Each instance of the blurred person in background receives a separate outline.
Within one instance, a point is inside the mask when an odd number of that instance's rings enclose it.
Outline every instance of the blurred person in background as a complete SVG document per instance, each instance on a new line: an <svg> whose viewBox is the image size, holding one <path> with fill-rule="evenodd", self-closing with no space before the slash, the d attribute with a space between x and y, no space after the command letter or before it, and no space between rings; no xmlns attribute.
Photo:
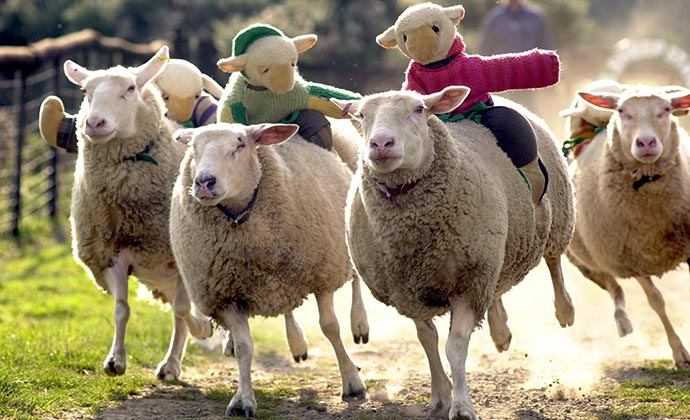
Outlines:
<svg viewBox="0 0 690 420"><path fill-rule="evenodd" d="M521 52L537 48L551 50L555 49L552 36L543 12L525 0L501 0L501 4L491 9L482 21L479 54L487 56L491 55ZM537 109L535 94L533 90L503 92L501 95L520 103L535 113Z"/></svg>

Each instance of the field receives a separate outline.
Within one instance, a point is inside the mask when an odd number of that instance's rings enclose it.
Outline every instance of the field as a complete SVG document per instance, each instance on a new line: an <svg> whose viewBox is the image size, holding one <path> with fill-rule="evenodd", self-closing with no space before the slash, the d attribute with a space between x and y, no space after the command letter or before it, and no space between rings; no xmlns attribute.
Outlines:
<svg viewBox="0 0 690 420"><path fill-rule="evenodd" d="M41 226L40 233L18 243L2 241L0 253L0 419L220 419L236 387L237 369L235 360L222 356L217 344L190 342L180 382L162 384L152 375L157 363L164 357L171 329L171 314L140 294L135 279L130 280L131 316L127 332L128 368L126 375L116 378L106 377L101 366L113 335L112 298L98 291L72 258L69 244L51 239L56 233ZM585 280L565 261L566 284L577 308L575 326L561 330L553 314L551 286L545 266L540 266L505 297L513 338L510 350L500 354L494 349L486 327L473 334L467 365L470 394L482 419L577 419L690 418L690 371L676 371L661 325L635 281L623 281L629 313L635 332L624 338L617 337L609 295ZM369 344L355 346L349 332L350 289L348 285L336 295L342 335L369 389L367 401L348 403L340 401L340 379L332 350L319 331L315 301L311 298L295 312L310 342L309 359L297 365L291 358L285 342L282 319L253 319L251 324L255 345L253 375L259 408L256 418L268 420L309 419L425 419L428 411L429 389L428 367L421 346L417 343L413 324L364 293L372 329ZM688 270L685 265L657 282L666 299L668 312L682 338L688 343ZM437 323L443 345L449 319L441 318Z"/></svg>

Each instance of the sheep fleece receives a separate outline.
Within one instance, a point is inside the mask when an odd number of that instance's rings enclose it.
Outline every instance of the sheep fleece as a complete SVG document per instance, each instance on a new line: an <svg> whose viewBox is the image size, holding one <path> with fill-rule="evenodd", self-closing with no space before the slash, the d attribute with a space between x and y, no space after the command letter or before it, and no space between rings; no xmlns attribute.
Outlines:
<svg viewBox="0 0 690 420"><path fill-rule="evenodd" d="M146 268L155 268L167 263L172 271L176 269L169 240L168 219L172 186L179 170L179 163L184 153L184 147L173 141L169 125L163 118L162 102L158 95L146 87L143 92L144 102L140 107L137 118L138 135L132 138L114 139L104 145L96 145L84 138L84 126L89 106L85 100L77 117L78 154L74 178L70 219L72 228L73 248L76 260L82 264L99 287L108 290L102 274L112 263L110 258L124 248L132 249L137 258L137 265ZM142 151L152 139L155 143L149 154L159 163L123 161L124 157L134 155Z"/></svg>
<svg viewBox="0 0 690 420"><path fill-rule="evenodd" d="M300 306L308 294L336 290L351 278L353 272L346 247L344 227L344 204L352 174L334 154L295 136L283 144L257 148L262 173L256 202L247 221L233 229L228 219L217 207L200 205L189 193L193 184L190 167L192 157L189 152L183 160L180 173L173 192L170 226L173 249L187 288L193 300L202 312L217 319L231 302L235 302L250 315L277 316Z"/></svg>
<svg viewBox="0 0 690 420"><path fill-rule="evenodd" d="M373 174L365 164L356 174L349 194L346 218L349 245L355 267L378 300L395 307L402 315L415 319L428 319L448 312L450 295L460 295L474 310L480 323L494 296L500 296L522 280L529 271L538 264L543 255L561 255L565 250L572 234L574 219L572 191L564 160L559 151L553 135L543 123L532 115L531 120L538 138L541 157L549 171L550 181L541 210L534 211L527 187L508 158L495 144L495 139L485 127L468 121L446 124L433 117L429 121L434 150L433 160L422 173L413 174L419 183L404 195L398 196L399 208L381 197L373 184ZM551 207L556 209L552 220Z"/></svg>

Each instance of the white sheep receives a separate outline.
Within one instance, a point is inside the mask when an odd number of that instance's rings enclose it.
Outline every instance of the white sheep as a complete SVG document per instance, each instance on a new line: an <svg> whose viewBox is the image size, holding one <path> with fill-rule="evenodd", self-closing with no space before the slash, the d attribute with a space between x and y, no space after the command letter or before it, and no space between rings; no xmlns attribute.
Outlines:
<svg viewBox="0 0 690 420"><path fill-rule="evenodd" d="M427 355L431 372L431 417L474 420L478 418L470 400L465 374L465 364L471 332L481 323L487 309L491 335L498 349L506 349L511 337L501 296L521 280L544 257L552 273L562 318L572 323L572 305L563 286L560 261L571 235L574 222L573 199L564 159L557 147L554 136L540 119L524 110L534 126L541 157L550 174L547 192L537 206L533 204L526 184L488 129L471 121L444 124L435 115L455 109L467 96L469 88L454 85L434 94L422 95L415 92L389 92L367 96L360 102L336 102L361 121L365 140L362 144L358 171L354 177L348 197L346 218L348 247L356 269L377 299L392 306L415 322L419 339ZM452 370L453 384L448 380L438 354L438 336L432 318L450 312L452 317L446 351Z"/></svg>
<svg viewBox="0 0 690 420"><path fill-rule="evenodd" d="M64 71L68 79L83 89L84 99L77 117L78 156L75 168L70 220L72 231L74 257L99 287L114 297L115 334L111 349L104 362L104 370L109 375L123 375L126 369L125 331L130 312L128 301L128 277L131 273L160 300L173 303L174 328L167 354L156 370L156 375L163 380L177 379L180 375L188 332L199 339L210 336L212 329L209 321L196 318L191 313L191 304L174 260L169 239L168 218L172 188L184 150L172 137L160 95L148 82L160 72L168 59L168 49L165 45L147 63L135 68L114 67L106 70L90 71L70 60L64 62Z"/></svg>
<svg viewBox="0 0 690 420"><path fill-rule="evenodd" d="M176 138L189 146L173 191L170 222L172 248L191 298L200 310L231 331L240 374L238 389L228 405L226 414L253 416L257 407L250 376L253 347L248 321L251 316L276 316L292 312L311 293L316 295L321 329L335 349L343 383L342 397L346 399L364 397L366 388L342 342L333 304L333 293L354 275L345 240L344 212L345 200L352 173L336 155L299 137L283 143L297 131L297 125L275 124L246 125L220 123L200 128L176 131Z"/></svg>
<svg viewBox="0 0 690 420"><path fill-rule="evenodd" d="M565 135L567 140L564 143L562 149L567 158L576 158L579 154L583 146L587 144L601 131L607 126L611 116L611 112L596 108L580 97L576 95L569 108L563 110L558 114L562 117L566 118L566 124ZM582 90L589 92L604 92L621 93L628 87L614 80L604 79L600 79L586 85Z"/></svg>
<svg viewBox="0 0 690 420"><path fill-rule="evenodd" d="M665 304L661 293L653 284L651 277L662 275L690 258L690 145L687 133L680 127L674 114L685 115L690 107L690 89L632 87L623 93L579 92L579 96L593 106L613 114L605 132L600 133L571 164L570 170L575 188L578 215L574 235L567 254L569 258L587 278L609 292L615 304L615 318L619 335L624 336L633 330L624 307L625 303L624 292L615 278L634 277L642 287L651 306L661 319L673 352L673 359L678 368L690 369L690 356L673 328L665 310Z"/></svg>

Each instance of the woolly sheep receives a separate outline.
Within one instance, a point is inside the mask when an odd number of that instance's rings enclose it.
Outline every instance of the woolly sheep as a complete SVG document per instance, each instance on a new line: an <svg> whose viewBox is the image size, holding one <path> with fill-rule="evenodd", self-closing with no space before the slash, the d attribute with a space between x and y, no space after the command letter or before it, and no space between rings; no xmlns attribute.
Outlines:
<svg viewBox="0 0 690 420"><path fill-rule="evenodd" d="M498 349L507 348L510 338L501 296L521 280L544 256L552 274L562 317L573 319L572 306L563 285L559 258L569 242L574 222L573 198L564 160L555 143L554 137L543 122L527 111L537 134L541 156L550 173L549 187L540 204L535 208L522 178L486 128L469 121L444 124L435 115L455 109L468 94L469 88L454 85L434 94L422 95L415 92L388 92L365 97L361 102L337 103L361 121L365 140L362 144L358 171L354 176L346 207L347 240L353 264L376 298L414 321L419 339L427 355L431 372L431 417L477 420L477 414L470 401L465 374L465 363L470 335L480 324L487 309L491 335ZM452 370L453 384L448 380L438 354L438 336L432 318L450 312L452 317L446 351Z"/></svg>
<svg viewBox="0 0 690 420"><path fill-rule="evenodd" d="M634 277L642 287L651 306L660 317L672 349L674 362L678 368L690 369L690 356L672 326L666 313L663 297L650 278L662 275L690 258L690 149L688 135L679 125L674 113L685 115L690 107L690 89L668 89L633 87L623 93L579 92L579 96L592 106L613 114L605 132L600 133L591 144L583 149L578 159L573 161L570 168L575 189L578 215L573 239L566 254L585 276L610 293L615 305L615 318L619 335L624 336L633 331L624 307L625 303L624 292L615 278Z"/></svg>
<svg viewBox="0 0 690 420"><path fill-rule="evenodd" d="M362 398L367 390L341 340L333 305L333 293L353 275L345 240L344 212L345 200L352 173L335 155L298 137L281 144L296 132L297 125L275 124L246 125L219 123L201 128L176 131L178 140L189 144L173 193L170 223L172 247L190 296L200 310L231 331L240 373L238 389L228 405L226 414L253 416L257 407L250 376L253 347L248 321L251 316L276 316L288 313L300 305L309 293L316 294L321 329L334 347L343 382L343 398Z"/></svg>
<svg viewBox="0 0 690 420"><path fill-rule="evenodd" d="M75 169L70 218L75 260L81 264L99 288L112 295L114 299L115 334L111 349L103 364L107 375L123 375L126 369L125 331L130 312L128 301L128 275L132 274L160 300L173 303L174 328L168 353L156 369L156 375L163 380L177 379L180 375L188 331L197 338L209 337L212 331L210 321L195 318L191 313L190 301L176 266L169 241L168 218L172 188L184 151L183 147L173 141L160 96L148 83L163 68L168 56L168 49L165 45L147 63L135 68L114 67L107 70L90 71L67 59L63 67L67 78L84 90L85 96L77 117L78 156Z"/></svg>

